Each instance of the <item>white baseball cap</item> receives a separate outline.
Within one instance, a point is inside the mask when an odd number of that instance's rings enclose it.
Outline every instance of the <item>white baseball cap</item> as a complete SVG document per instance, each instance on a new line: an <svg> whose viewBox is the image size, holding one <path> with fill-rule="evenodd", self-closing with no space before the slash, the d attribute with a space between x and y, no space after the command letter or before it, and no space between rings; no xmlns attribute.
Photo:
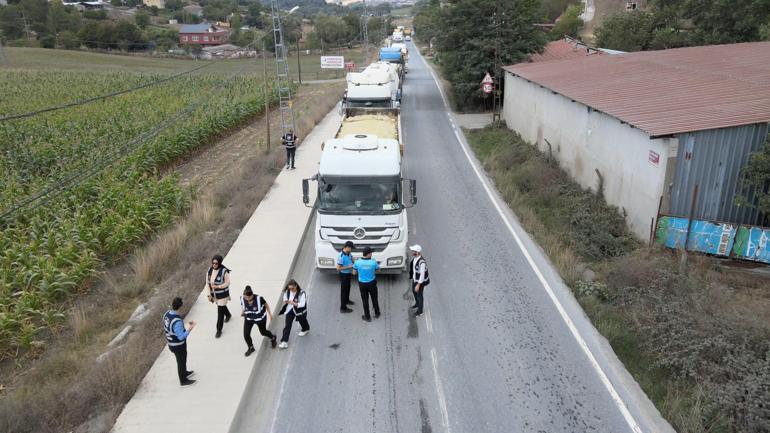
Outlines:
<svg viewBox="0 0 770 433"><path fill-rule="evenodd" d="M414 245L409 247L410 251L414 251L419 253L422 251L422 247L418 244L416 244Z"/></svg>

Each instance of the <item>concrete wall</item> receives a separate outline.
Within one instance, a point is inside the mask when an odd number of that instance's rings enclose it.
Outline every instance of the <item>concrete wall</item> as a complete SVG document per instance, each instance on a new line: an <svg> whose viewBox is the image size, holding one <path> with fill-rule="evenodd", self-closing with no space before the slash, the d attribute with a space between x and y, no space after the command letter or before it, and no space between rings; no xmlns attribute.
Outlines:
<svg viewBox="0 0 770 433"><path fill-rule="evenodd" d="M552 154L560 164L580 185L595 191L599 184L598 170L603 178L604 194L607 202L625 211L630 229L642 240L648 240L652 219L656 216L661 195L668 194L667 186L674 172L666 167L673 168L676 156L677 142L676 138L651 140L647 134L612 117L596 111L519 77L506 72L503 118L511 129L519 133L525 141L537 144L541 151L549 153L549 142ZM659 157L657 164L650 161L657 153Z"/></svg>

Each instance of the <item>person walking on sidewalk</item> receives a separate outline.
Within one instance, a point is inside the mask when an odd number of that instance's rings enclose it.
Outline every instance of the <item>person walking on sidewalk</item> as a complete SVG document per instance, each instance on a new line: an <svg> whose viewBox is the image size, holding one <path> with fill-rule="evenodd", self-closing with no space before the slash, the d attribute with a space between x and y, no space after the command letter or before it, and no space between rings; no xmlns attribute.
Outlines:
<svg viewBox="0 0 770 433"><path fill-rule="evenodd" d="M424 298L424 291L426 286L430 283L429 274L426 262L421 253L423 248L417 244L409 247L413 257L409 264L410 274L410 279L412 283L412 291L415 299L415 303L411 308L416 310L415 312L415 316L420 316L423 314Z"/></svg>
<svg viewBox="0 0 770 433"><path fill-rule="evenodd" d="M272 348L276 348L276 336L266 329L267 317L272 321L273 317L270 307L263 297L253 293L251 286L247 285L241 298L241 303L242 311L241 315L244 319L243 335L247 346L246 357L255 352L255 350L251 336L251 330L255 324L259 331L262 336L270 339Z"/></svg>
<svg viewBox="0 0 770 433"><path fill-rule="evenodd" d="M336 268L339 272L340 284L340 300L341 298L340 309L341 313L349 313L354 311L347 306L355 304L350 298L350 291L353 263L352 250L354 247L353 241L346 241L344 246L337 259Z"/></svg>
<svg viewBox="0 0 770 433"><path fill-rule="evenodd" d="M295 161L296 147L298 140L297 136L293 132L290 128L289 132L282 136L282 142L283 146L285 146L287 154L286 164L286 169L295 169L294 165Z"/></svg>
<svg viewBox="0 0 770 433"><path fill-rule="evenodd" d="M187 347L186 342L190 333L196 325L195 321L190 321L186 327L179 313L179 309L183 306L183 301L179 296L172 300L171 309L165 312L163 318L163 327L165 336L169 349L174 355L176 359L178 378L181 386L186 386L194 384L195 380L189 378L195 373L187 370Z"/></svg>
<svg viewBox="0 0 770 433"><path fill-rule="evenodd" d="M232 316L226 304L230 301L229 287L230 283L229 270L222 262L223 259L221 255L215 255L212 259L211 266L208 270L206 276L206 284L209 290L208 300L217 305L217 318L215 339L221 337L223 325L223 323L228 322Z"/></svg>
<svg viewBox="0 0 770 433"><path fill-rule="evenodd" d="M296 319L300 324L301 328L297 335L304 336L309 332L310 328L307 318L307 296L294 279L289 281L284 289L283 300L283 305L278 315L285 315L285 323L279 348L284 349L288 348L288 343L293 322Z"/></svg>
<svg viewBox="0 0 770 433"><path fill-rule="evenodd" d="M363 321L371 322L369 303L370 296L375 318L380 318L380 310L378 300L378 291L376 277L376 270L379 269L379 265L372 257L372 249L368 246L363 249L363 257L355 261L353 267L358 277L358 282L363 305L364 313L362 317Z"/></svg>

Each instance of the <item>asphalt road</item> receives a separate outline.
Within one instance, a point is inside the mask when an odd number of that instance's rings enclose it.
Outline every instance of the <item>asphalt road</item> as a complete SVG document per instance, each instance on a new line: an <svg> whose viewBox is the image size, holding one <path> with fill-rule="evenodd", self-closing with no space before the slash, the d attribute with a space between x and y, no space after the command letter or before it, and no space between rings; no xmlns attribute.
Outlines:
<svg viewBox="0 0 770 433"><path fill-rule="evenodd" d="M426 315L417 319L409 314L408 280L400 275L380 278L380 301L384 316L368 324L361 320L360 298L354 285L355 313L343 315L339 312L337 276L314 272L312 243L300 254L295 276L309 293L310 335L303 337L292 336L289 350L263 350L232 431L277 433L374 432L602 432L613 433L630 432L634 422L639 422L642 431L660 431L648 423L651 415L639 400L645 401L619 364L606 356L606 349L535 246L524 236L525 253L504 222L504 216L515 223L513 215L499 211L479 178L453 130L438 89L425 64L410 45L412 51L402 107L406 176L417 179L419 202L410 212L410 242L422 244L430 267L432 284L426 289ZM557 299L563 299L561 310L571 317L572 331L542 283L550 280ZM630 412L626 418L621 411L625 404L614 401L610 389L617 389L619 401L627 402ZM575 331L587 341L583 349L577 339ZM543 271L539 277L530 261ZM603 382L603 373L613 385Z"/></svg>

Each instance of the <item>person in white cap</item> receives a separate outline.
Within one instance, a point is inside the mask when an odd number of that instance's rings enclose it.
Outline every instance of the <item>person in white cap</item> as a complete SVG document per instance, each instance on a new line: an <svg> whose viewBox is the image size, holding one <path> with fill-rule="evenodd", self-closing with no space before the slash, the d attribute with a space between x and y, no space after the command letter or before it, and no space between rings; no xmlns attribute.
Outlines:
<svg viewBox="0 0 770 433"><path fill-rule="evenodd" d="M424 298L424 289L430 282L429 273L425 259L422 255L422 247L418 244L414 245L409 247L409 248L413 256L409 266L410 272L410 278L412 282L412 291L415 299L415 303L411 308L416 310L415 312L415 316L420 316L423 314Z"/></svg>

